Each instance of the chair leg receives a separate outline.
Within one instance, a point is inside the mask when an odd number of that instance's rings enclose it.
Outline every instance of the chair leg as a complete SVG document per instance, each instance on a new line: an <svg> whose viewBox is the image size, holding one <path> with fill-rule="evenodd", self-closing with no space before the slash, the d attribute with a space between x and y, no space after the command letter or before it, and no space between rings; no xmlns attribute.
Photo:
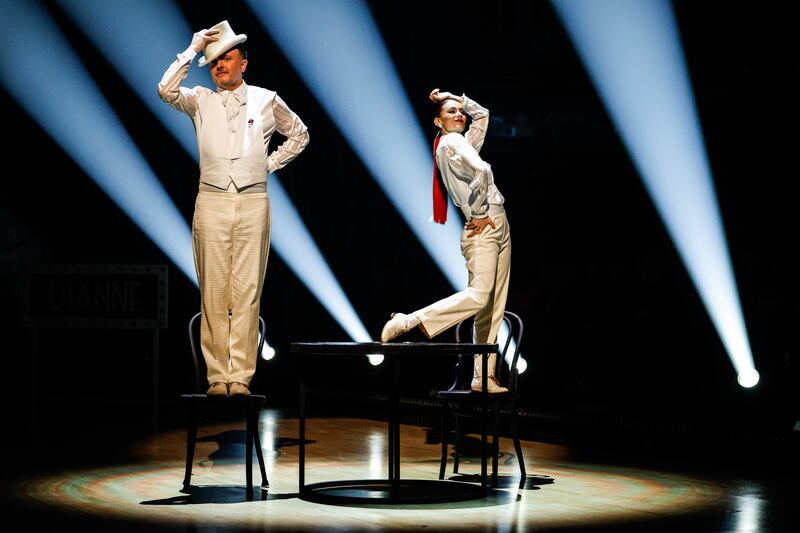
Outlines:
<svg viewBox="0 0 800 533"><path fill-rule="evenodd" d="M491 483L492 487L497 487L498 481L498 469L499 447L499 403L496 399L493 403L493 430L492 451L493 455L492 462L492 478Z"/></svg>
<svg viewBox="0 0 800 533"><path fill-rule="evenodd" d="M269 488L269 483L266 472L265 465L261 443L259 435L258 426L258 415L255 415L256 419L255 425L254 440L255 447L260 469L261 476L262 480L261 485L262 488Z"/></svg>
<svg viewBox="0 0 800 533"><path fill-rule="evenodd" d="M246 434L246 495L248 500L251 500L253 495L252 478L252 457L253 449L254 431L253 429L254 417L252 413L247 413Z"/></svg>
<svg viewBox="0 0 800 533"><path fill-rule="evenodd" d="M446 467L448 444L447 439L447 421L448 411L446 406L443 406L441 412L441 452L439 476L440 481L444 478Z"/></svg>
<svg viewBox="0 0 800 533"><path fill-rule="evenodd" d="M512 437L519 464L521 478L519 488L524 488L526 477L526 471L521 447L518 434L516 406L512 404L510 412L510 424Z"/></svg>
<svg viewBox="0 0 800 533"><path fill-rule="evenodd" d="M454 449L454 461L453 474L459 474L459 465L462 446L463 441L462 436L462 430L459 418L458 416L454 415L456 432L456 441Z"/></svg>
<svg viewBox="0 0 800 533"><path fill-rule="evenodd" d="M190 405L189 421L187 431L187 440L186 455L185 474L183 484L182 492L189 493L190 489L193 461L196 445L198 425L195 405Z"/></svg>

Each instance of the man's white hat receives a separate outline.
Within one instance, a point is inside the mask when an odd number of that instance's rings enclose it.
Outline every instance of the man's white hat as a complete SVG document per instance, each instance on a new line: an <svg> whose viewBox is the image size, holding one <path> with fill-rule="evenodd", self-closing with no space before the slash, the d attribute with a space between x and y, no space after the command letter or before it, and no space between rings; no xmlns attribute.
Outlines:
<svg viewBox="0 0 800 533"><path fill-rule="evenodd" d="M206 65L232 48L246 41L247 37L245 34L235 34L231 28L227 20L225 20L210 28L212 30L220 30L215 36L219 39L217 41L209 42L204 49L204 57L199 58L198 65L202 67Z"/></svg>

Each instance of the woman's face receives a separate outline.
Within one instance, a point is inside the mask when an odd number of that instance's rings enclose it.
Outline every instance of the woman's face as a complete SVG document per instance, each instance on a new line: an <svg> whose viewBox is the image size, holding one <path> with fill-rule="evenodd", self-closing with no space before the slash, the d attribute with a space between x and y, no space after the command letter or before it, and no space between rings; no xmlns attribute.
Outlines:
<svg viewBox="0 0 800 533"><path fill-rule="evenodd" d="M463 111L463 106L455 100L448 99L443 103L439 116L434 119L434 124L445 131L441 133L450 133L452 132L461 133L465 130L466 117Z"/></svg>

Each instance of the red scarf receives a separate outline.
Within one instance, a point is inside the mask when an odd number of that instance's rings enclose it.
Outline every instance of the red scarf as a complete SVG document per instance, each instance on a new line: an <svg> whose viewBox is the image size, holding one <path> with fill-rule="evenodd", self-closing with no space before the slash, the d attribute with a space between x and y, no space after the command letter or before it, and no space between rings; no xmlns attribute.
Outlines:
<svg viewBox="0 0 800 533"><path fill-rule="evenodd" d="M437 134L434 141L433 148L434 161L433 176L433 221L440 224L445 224L447 216L447 199L446 190L437 165L436 154L440 139L440 135Z"/></svg>

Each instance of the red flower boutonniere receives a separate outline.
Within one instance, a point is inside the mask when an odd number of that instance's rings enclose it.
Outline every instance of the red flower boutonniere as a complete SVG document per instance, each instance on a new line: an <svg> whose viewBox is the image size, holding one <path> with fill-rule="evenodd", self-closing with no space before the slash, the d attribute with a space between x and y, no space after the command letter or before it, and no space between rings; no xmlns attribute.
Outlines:
<svg viewBox="0 0 800 533"><path fill-rule="evenodd" d="M254 122L254 121L252 118L248 120L248 127L252 127L252 126Z"/></svg>

